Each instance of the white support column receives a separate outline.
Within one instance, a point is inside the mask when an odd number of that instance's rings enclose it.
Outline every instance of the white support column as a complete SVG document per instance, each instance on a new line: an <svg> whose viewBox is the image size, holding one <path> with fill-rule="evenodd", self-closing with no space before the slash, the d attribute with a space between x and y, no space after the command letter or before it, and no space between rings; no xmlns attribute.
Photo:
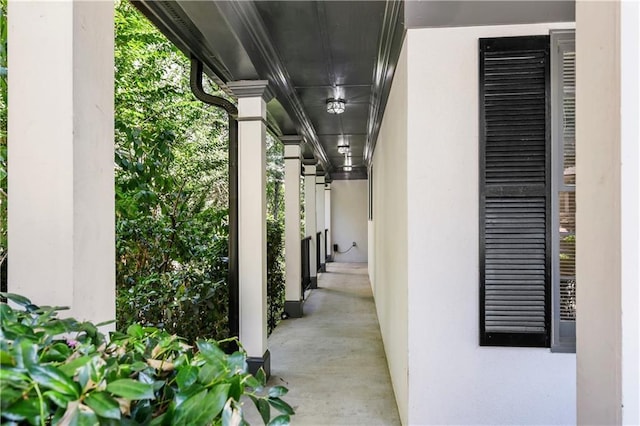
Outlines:
<svg viewBox="0 0 640 426"><path fill-rule="evenodd" d="M64 315L97 322L115 319L115 271L114 152L114 7L112 2L41 1L35 2L10 1L8 7L9 107L8 140L10 156L8 183L8 242L10 249L8 272L9 291L27 296L36 304L70 306Z"/></svg>
<svg viewBox="0 0 640 426"><path fill-rule="evenodd" d="M256 371L262 366L268 375L270 371L270 356L267 346L267 304L266 251L267 247L266 228L266 102L272 97L267 87L268 81L242 81L227 83L229 87L238 99L238 167L239 171L238 194L238 208L239 292L240 340L247 353L250 372Z"/></svg>
<svg viewBox="0 0 640 426"><path fill-rule="evenodd" d="M636 1L623 1L621 5L621 127L621 254L622 367L622 424L627 425L640 425L640 171L640 3Z"/></svg>
<svg viewBox="0 0 640 426"><path fill-rule="evenodd" d="M639 148L640 90L638 79L640 72L640 7L636 1L613 1L605 2L577 1L576 6L576 142L577 271L577 424L619 424L636 425L640 423L640 272L640 207L640 152Z"/></svg>
<svg viewBox="0 0 640 426"><path fill-rule="evenodd" d="M320 272L326 272L325 234L325 197L324 192L325 178L324 174L316 176L316 214L317 232L320 232L320 263L319 268Z"/></svg>
<svg viewBox="0 0 640 426"><path fill-rule="evenodd" d="M316 167L315 162L312 164L305 164L304 169L305 181L305 198L304 202L305 214L305 237L311 237L310 249L309 251L310 265L311 288L317 288L317 268L318 270L316 255L316 236L317 230L316 213Z"/></svg>
<svg viewBox="0 0 640 426"><path fill-rule="evenodd" d="M302 277L301 262L301 239L300 206L300 176L302 155L301 154L301 136L285 136L281 138L284 145L285 181L285 283L285 303L284 310L292 318L302 317L303 313L302 291L301 282Z"/></svg>
<svg viewBox="0 0 640 426"><path fill-rule="evenodd" d="M329 261L333 261L332 235L331 220L331 183L326 183L325 186L324 197L325 195L325 228L328 229L327 238L327 256Z"/></svg>

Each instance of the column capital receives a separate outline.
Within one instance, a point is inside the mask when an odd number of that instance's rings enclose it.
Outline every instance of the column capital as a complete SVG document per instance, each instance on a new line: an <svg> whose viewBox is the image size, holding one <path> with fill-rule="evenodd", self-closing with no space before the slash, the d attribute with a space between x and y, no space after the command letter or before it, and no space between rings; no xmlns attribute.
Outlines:
<svg viewBox="0 0 640 426"><path fill-rule="evenodd" d="M262 97L266 103L268 102L275 96L267 84L269 84L268 80L240 80L238 81L228 82L227 86L237 98Z"/></svg>
<svg viewBox="0 0 640 426"><path fill-rule="evenodd" d="M316 184L320 185L324 185L325 183L325 179L324 174L316 174Z"/></svg>
<svg viewBox="0 0 640 426"><path fill-rule="evenodd" d="M313 166L315 167L318 163L318 161L314 158L303 158L303 164L306 166ZM315 170L317 169L314 169L314 175L316 171Z"/></svg>
<svg viewBox="0 0 640 426"><path fill-rule="evenodd" d="M302 136L298 135L284 135L279 138L283 144L284 145L288 146L289 145L295 145L299 146L303 144L304 141Z"/></svg>
<svg viewBox="0 0 640 426"><path fill-rule="evenodd" d="M326 182L325 185L325 191L330 191L331 189L331 184L330 182Z"/></svg>
<svg viewBox="0 0 640 426"><path fill-rule="evenodd" d="M307 177L315 176L316 174L316 165L314 164L306 164L304 167L304 175Z"/></svg>

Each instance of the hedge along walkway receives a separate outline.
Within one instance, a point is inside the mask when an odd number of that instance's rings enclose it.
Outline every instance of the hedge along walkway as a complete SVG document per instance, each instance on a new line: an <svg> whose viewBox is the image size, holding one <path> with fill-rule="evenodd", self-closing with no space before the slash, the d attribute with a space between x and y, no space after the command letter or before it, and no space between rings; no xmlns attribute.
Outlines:
<svg viewBox="0 0 640 426"><path fill-rule="evenodd" d="M327 273L319 274L318 289L312 291L304 305L304 318L282 320L269 339L269 348L271 352L272 374L269 385L283 385L289 388L289 394L282 398L292 405L297 414L292 417L292 425L399 425L400 421L391 384L367 272L367 264L351 264L327 263ZM250 401L245 405L249 422L255 425L262 423Z"/></svg>

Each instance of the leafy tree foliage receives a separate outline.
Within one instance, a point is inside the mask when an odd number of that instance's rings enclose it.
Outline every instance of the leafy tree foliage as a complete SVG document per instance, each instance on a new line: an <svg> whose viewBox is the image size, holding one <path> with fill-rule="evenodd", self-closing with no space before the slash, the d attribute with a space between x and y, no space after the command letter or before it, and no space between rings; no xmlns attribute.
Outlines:
<svg viewBox="0 0 640 426"><path fill-rule="evenodd" d="M159 326L192 340L201 337L225 338L228 334L227 257L228 226L226 209L228 197L228 169L226 116L220 109L209 107L196 100L189 88L189 61L128 2L122 1L116 5L115 63L116 67L116 150L117 306L118 328L123 331L132 322ZM269 222L269 325L272 330L280 317L284 302L284 280L282 256L282 146L272 137L269 143L268 192L269 208L272 218ZM218 89L210 82L207 91L213 92Z"/></svg>
<svg viewBox="0 0 640 426"><path fill-rule="evenodd" d="M208 337L227 338L227 292L226 288L227 224L225 208L227 201L227 142L226 117L222 111L208 107L195 99L189 89L189 64L187 58L138 12L127 1L116 4L115 74L116 78L115 104L116 108L115 130L117 258L117 308L118 328L123 330L134 321L160 326L193 340L204 334Z"/></svg>

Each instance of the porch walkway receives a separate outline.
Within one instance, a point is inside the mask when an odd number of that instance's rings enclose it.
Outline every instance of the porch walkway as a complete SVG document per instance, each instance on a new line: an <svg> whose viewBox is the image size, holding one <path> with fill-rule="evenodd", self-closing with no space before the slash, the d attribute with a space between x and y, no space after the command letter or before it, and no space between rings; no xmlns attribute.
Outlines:
<svg viewBox="0 0 640 426"><path fill-rule="evenodd" d="M370 285L365 264L327 263L327 273L319 274L318 289L311 291L304 306L304 318L283 320L269 337L272 365L272 376L268 385L281 384L289 388L289 394L285 398L293 407L297 414L292 417L292 425L399 425L400 423L382 343ZM253 407L247 411L251 413L250 423L257 425L262 424Z"/></svg>

